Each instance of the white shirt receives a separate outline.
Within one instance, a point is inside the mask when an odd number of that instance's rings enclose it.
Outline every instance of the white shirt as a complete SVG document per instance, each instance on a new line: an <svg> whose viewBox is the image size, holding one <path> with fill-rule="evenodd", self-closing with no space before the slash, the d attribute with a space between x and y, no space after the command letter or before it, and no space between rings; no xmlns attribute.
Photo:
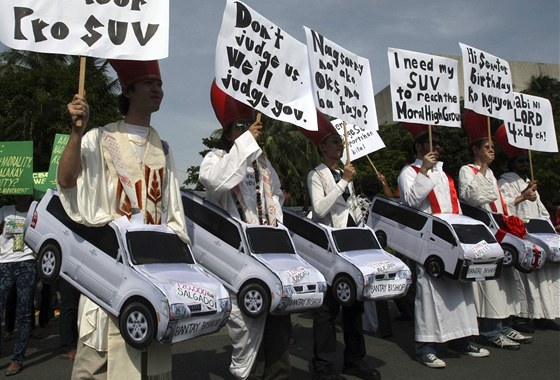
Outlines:
<svg viewBox="0 0 560 380"><path fill-rule="evenodd" d="M8 205L0 208L0 219L2 222L2 233L0 237L0 263L17 262L34 259L34 255L32 250L28 246L23 243L24 231L24 225L27 212L20 212L16 210L14 205Z"/></svg>

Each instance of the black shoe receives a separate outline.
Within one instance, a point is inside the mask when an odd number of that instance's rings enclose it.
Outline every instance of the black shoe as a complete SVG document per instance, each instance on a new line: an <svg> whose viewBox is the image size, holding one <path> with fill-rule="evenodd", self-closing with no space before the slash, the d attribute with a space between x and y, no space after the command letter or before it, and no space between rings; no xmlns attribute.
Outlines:
<svg viewBox="0 0 560 380"><path fill-rule="evenodd" d="M343 367L343 373L357 377L366 380L381 380L381 374L376 369L370 368L366 362L362 360L360 360Z"/></svg>
<svg viewBox="0 0 560 380"><path fill-rule="evenodd" d="M534 333L535 330L531 323L526 322L522 321L524 322L515 322L512 327L514 329L522 333L530 334Z"/></svg>
<svg viewBox="0 0 560 380"><path fill-rule="evenodd" d="M314 369L313 372L312 379L315 380L346 380L346 378L337 373L331 366L325 366Z"/></svg>
<svg viewBox="0 0 560 380"><path fill-rule="evenodd" d="M539 329L546 330L551 330L560 331L560 325L552 320L550 319L538 319L534 321L534 326Z"/></svg>

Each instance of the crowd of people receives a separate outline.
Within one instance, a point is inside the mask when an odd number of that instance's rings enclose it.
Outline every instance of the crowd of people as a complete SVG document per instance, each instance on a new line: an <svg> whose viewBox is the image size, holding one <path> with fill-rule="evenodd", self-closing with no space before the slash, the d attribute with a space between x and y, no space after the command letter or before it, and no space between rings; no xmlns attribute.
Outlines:
<svg viewBox="0 0 560 380"><path fill-rule="evenodd" d="M74 125L58 166L57 187L64 209L75 222L99 227L122 215L149 224L168 224L184 242L189 243L173 157L168 145L151 125L152 114L159 109L163 96L162 79L157 61L144 62L111 60L122 89L118 105L124 119L86 132L90 109L85 96L76 94L67 107ZM476 358L489 356L489 350L473 344L473 337L480 335L493 347L515 349L532 341L530 332L535 322L557 331L560 327L553 320L560 317L560 266L548 263L542 270L527 274L505 267L498 279L472 283L430 276L422 264L416 264L415 269L414 307L399 307L404 318L413 318L415 327L415 353L418 361L429 368L442 368L447 365L438 355L439 343L446 343L449 351ZM404 127L413 137L414 162L404 167L398 178L398 194L402 203L427 213L461 213L460 200L472 205L522 219L550 217L539 198L536 181L529 181L526 152L510 146L499 129L495 139L508 155L510 171L497 180L489 166L494 161L494 142L483 126L487 118L467 111L464 124L472 147L473 161L460 169L458 189L443 168L444 143L437 132L429 133L427 125L404 123ZM282 207L286 193L274 168L260 147L263 126L256 111L223 92L213 81L210 99L222 132L222 148L210 151L201 162L199 179L206 191L207 199L246 223L275 226L283 221ZM58 287L63 301L61 316L67 329L61 332L61 344L68 358L74 360L72 379L171 379L171 346L153 343L145 352L131 348L121 337L116 319L84 295L80 295L64 282ZM328 119L318 111L318 131L301 130L316 146L323 161L309 171L307 182L312 220L337 228L363 225L367 219L368 204L377 192L393 198L394 194L382 173L361 182L361 194L357 194L354 184L357 172L351 162L341 165L344 142ZM381 373L367 364L363 322L370 313L377 312L379 325L387 327L386 304L380 303L372 310L370 303L356 302L350 306L342 306L334 299L332 287L328 287L322 306L313 311L313 355L310 365L314 380L345 379L335 366L337 355L337 324L340 319L344 338L342 373L368 380L381 379ZM241 313L232 293L233 307L226 327L233 346L230 371L236 379L290 379L290 316L265 315L254 320ZM37 275L35 255L23 242L23 224L29 202L0 208L3 226L0 249L0 312L13 285L17 290L16 345L6 376L21 373L31 326L31 311ZM557 201L554 219L557 231L559 214ZM164 195L158 198L148 196L153 190Z"/></svg>

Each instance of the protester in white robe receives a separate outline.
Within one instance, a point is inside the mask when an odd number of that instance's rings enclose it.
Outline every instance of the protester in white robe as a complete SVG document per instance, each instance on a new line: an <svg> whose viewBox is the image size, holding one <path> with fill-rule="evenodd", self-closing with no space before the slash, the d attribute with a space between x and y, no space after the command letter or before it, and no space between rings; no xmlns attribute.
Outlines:
<svg viewBox="0 0 560 380"><path fill-rule="evenodd" d="M498 181L499 185L510 214L516 215L526 223L531 219L546 219L550 217L548 212L541 200L537 189L538 185L537 181L532 181L528 179L529 169L529 163L526 151L512 146L508 143L505 129L505 125L501 125L496 134L497 141L509 158L508 165L510 172L504 173ZM560 325L553 320L560 317L560 264L547 261L542 269L526 274L520 274L521 284L516 288L525 294L519 295L527 301L521 304L520 316L534 321L535 326L546 329L560 330Z"/></svg>
<svg viewBox="0 0 560 380"><path fill-rule="evenodd" d="M123 92L120 96L122 100L124 120L84 133L89 117L89 107L84 96L76 95L68 107L74 125L67 145L61 157L57 175L57 185L61 201L67 213L74 221L90 226L99 226L124 215L144 223L166 224L175 231L182 240L188 243L178 182L174 172L174 164L166 143L161 141L156 131L150 126L151 114L158 110L163 96L161 77L157 61L110 61L119 77ZM142 353L125 343L119 331L117 319L83 295L79 307L79 341L71 379L124 379L131 380L144 378L153 379L171 379L171 346L154 343L147 349L147 364L142 372ZM119 178L123 169L129 172L130 178L140 191L130 191ZM162 193L160 198L147 197L149 187Z"/></svg>
<svg viewBox="0 0 560 380"><path fill-rule="evenodd" d="M443 368L447 364L437 356L436 344L450 341L447 349L475 357L489 356L488 350L473 346L469 341L469 336L478 335L478 330L472 285L445 278L435 278L427 274L424 266L419 263L417 267L417 277L415 307L415 325L416 357L423 364L431 368ZM413 145L417 158L414 163L405 167L398 177L401 201L405 204L427 213L461 213L453 180L443 171L443 163L439 159L443 151L439 139L439 134L434 133L432 141L433 147L431 152L428 137L428 125L404 123L404 127L413 135ZM431 203L429 196L432 191L438 204Z"/></svg>
<svg viewBox="0 0 560 380"><path fill-rule="evenodd" d="M364 215L358 202L354 187L353 180L356 174L356 170L351 162L347 162L342 168L340 162L344 149L343 141L332 124L323 114L317 111L317 131L311 131L300 128L300 131L316 144L323 161L308 173L307 184L312 212L312 220L337 228L362 225ZM381 375L377 369L371 368L365 360L366 350L362 324L362 318L364 311L364 302L355 300L350 306L342 305L335 299L333 287L328 286L322 306L313 311L313 356L310 364L314 379L344 379L335 368L337 353L337 343L336 320L340 313L342 317L342 327L344 338L343 373L364 379L373 380L380 379Z"/></svg>
<svg viewBox="0 0 560 380"><path fill-rule="evenodd" d="M523 335L512 328L510 316L518 314L518 304L515 291L516 281L515 276L519 276L518 271L512 267L502 267L500 276L496 279L473 282L473 287L478 318L480 335L486 338L489 344L501 348L516 350L520 348L520 343L528 343L532 342L532 337ZM487 117L476 113L471 110L466 110L463 125L470 141L475 163L462 166L459 173L459 198L471 206L480 207L489 211L507 215L507 210L496 179L489 166L495 160L494 144L488 140Z"/></svg>
<svg viewBox="0 0 560 380"><path fill-rule="evenodd" d="M207 199L217 204L234 217L252 224L262 224L275 225L283 220L282 207L284 197L278 176L268 159L264 155L257 142L262 136L262 125L260 121L254 121L254 113L251 108L226 94L213 81L211 91L211 100L215 113L223 128L222 141L227 149L214 149L205 156L200 166L199 179L206 190ZM232 309L227 325L233 348L230 371L237 379L245 379L251 375L261 378L290 379L290 368L288 346L291 335L291 320L289 315L281 316L273 316L268 313L256 319L245 316L238 307L236 294L231 293Z"/></svg>

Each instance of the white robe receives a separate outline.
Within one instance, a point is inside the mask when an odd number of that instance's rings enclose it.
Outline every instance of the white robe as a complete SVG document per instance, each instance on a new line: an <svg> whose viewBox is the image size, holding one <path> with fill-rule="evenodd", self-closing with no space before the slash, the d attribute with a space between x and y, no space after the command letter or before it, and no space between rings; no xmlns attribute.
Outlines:
<svg viewBox="0 0 560 380"><path fill-rule="evenodd" d="M502 274L496 279L478 282L478 281L472 283L474 294L475 304L478 316L483 318L502 319L518 314L520 301L516 297L517 292L515 290L516 284L517 270L513 268L502 267ZM468 204L491 211L490 203L494 203L497 212L504 213L502 205L497 181L491 169L487 169L486 176L479 172L475 174L473 170L468 164L460 168L459 177L459 197ZM480 166L474 165L478 171Z"/></svg>
<svg viewBox="0 0 560 380"><path fill-rule="evenodd" d="M362 212L356 198L353 183L342 179L336 182L330 169L322 163L308 173L307 184L311 200L312 211L312 220L337 228L347 227L348 215L352 216L357 225L361 224L363 217ZM348 187L350 195L346 201L342 195L346 188Z"/></svg>
<svg viewBox="0 0 560 380"><path fill-rule="evenodd" d="M560 264L556 263L548 262L540 270L527 274L519 273L518 284L516 288L519 298L525 301L520 304L520 316L527 318L537 319L542 318L551 319L560 318ZM498 182L508 208L510 214L516 215L525 222L531 219L545 219L549 218L549 214L537 193L537 199L533 202L526 200L515 205L514 200L526 188L529 181L512 172L508 172L503 174Z"/></svg>
<svg viewBox="0 0 560 380"><path fill-rule="evenodd" d="M238 206L232 189L238 185L240 192L247 207L246 213L250 213L253 218L258 218L257 214L256 191L254 173L252 163L263 153L250 132L246 131L236 139L229 152L222 150L213 150L205 156L200 166L199 179L206 190L207 199L217 204L234 217L239 218ZM235 294L231 294L232 304L232 310L227 323L227 328L233 347L230 371L237 379L247 379L256 359L257 353L262 341L266 318L266 314L256 319L251 318L242 313L238 307ZM276 209L276 218L282 222L281 206L283 202L283 197L278 176L268 160L265 160L270 172L271 186L273 194L272 198ZM261 181L261 194L264 194ZM262 202L266 202L264 196ZM265 212L268 207L264 207Z"/></svg>
<svg viewBox="0 0 560 380"><path fill-rule="evenodd" d="M81 142L81 162L82 170L77 179L77 185L73 188L62 188L57 184L61 202L70 218L79 223L91 226L105 225L116 217L116 194L117 178L112 176L105 162L102 151L102 129L96 127L84 135ZM107 378L118 380L125 378L129 380L141 379L140 352L126 345L119 333L116 318L111 316L87 297L81 295L78 321L80 341L99 352L108 351ZM163 185L163 208L166 213L166 222L184 241L189 242L187 234L179 186L171 153L169 153L167 159L166 181ZM163 345L154 342L148 349L148 375L164 376L171 373L171 345ZM107 125L105 128L116 129L118 124L124 121ZM152 128L152 133L158 134Z"/></svg>
<svg viewBox="0 0 560 380"><path fill-rule="evenodd" d="M417 276L415 306L415 340L419 342L442 343L450 340L479 334L472 287L470 284L447 278L437 279L427 274L424 267L418 263L417 268ZM402 202L424 212L431 213L431 206L427 196L433 189L443 213L452 213L452 203L447 175L442 171L442 163L438 162L435 169L428 172L428 177L417 172L408 166L403 169L398 179ZM421 166L421 160L417 160L412 165Z"/></svg>

